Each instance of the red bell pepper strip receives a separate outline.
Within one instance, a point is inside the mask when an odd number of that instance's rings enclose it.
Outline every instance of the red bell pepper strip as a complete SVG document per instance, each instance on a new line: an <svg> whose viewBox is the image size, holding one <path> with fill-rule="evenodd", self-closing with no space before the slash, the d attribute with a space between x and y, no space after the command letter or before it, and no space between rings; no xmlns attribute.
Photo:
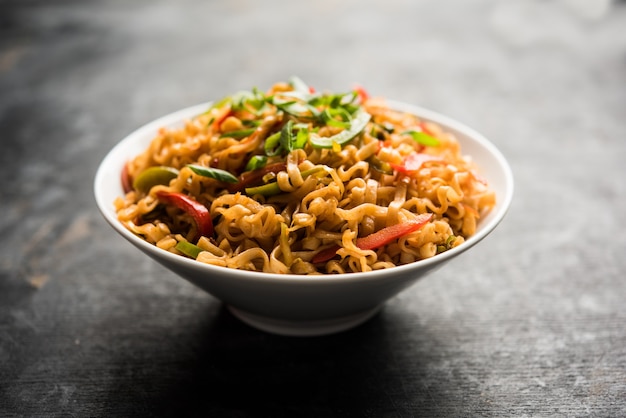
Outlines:
<svg viewBox="0 0 626 418"><path fill-rule="evenodd" d="M427 123L422 121L422 122L419 123L419 125L423 132L431 136L436 138L436 136L435 132L430 129L429 128L427 124Z"/></svg>
<svg viewBox="0 0 626 418"><path fill-rule="evenodd" d="M161 202L175 206L192 216L197 226L198 233L194 240L196 240L203 236L210 237L214 234L213 225L209 210L205 206L186 195L181 193L160 191L156 195Z"/></svg>
<svg viewBox="0 0 626 418"><path fill-rule="evenodd" d="M278 163L269 164L262 168L250 171L245 172L240 175L238 183L230 184L227 188L229 192L233 193L241 191L250 186L261 181L264 176L269 173L278 173L281 171L285 171L287 166L285 162L276 162Z"/></svg>
<svg viewBox="0 0 626 418"><path fill-rule="evenodd" d="M340 248L337 244L333 246L325 249L319 252L312 258L311 262L314 264L325 262L331 259L335 256L337 252Z"/></svg>
<svg viewBox="0 0 626 418"><path fill-rule="evenodd" d="M226 118L233 115L233 111L230 105L224 107L224 108L220 110L221 113L217 116L213 122L213 129L215 130L219 130L222 123L223 122L224 122Z"/></svg>
<svg viewBox="0 0 626 418"><path fill-rule="evenodd" d="M369 93L365 90L365 88L360 85L356 84L353 89L357 94L361 103L363 103L369 99L370 97Z"/></svg>
<svg viewBox="0 0 626 418"><path fill-rule="evenodd" d="M420 215L413 219L384 228L372 234L365 237L359 238L356 241L356 246L363 250L372 250L383 246L408 234L418 230L430 221L433 215L429 213Z"/></svg>
<svg viewBox="0 0 626 418"><path fill-rule="evenodd" d="M132 183L129 173L128 168L128 163L125 163L122 169L121 174L121 182L124 193L127 193L133 190Z"/></svg>
<svg viewBox="0 0 626 418"><path fill-rule="evenodd" d="M403 173L409 173L414 172L419 170L425 162L432 161L443 161L440 157L428 154L414 152L408 155L405 159L403 164L396 164L390 163L391 166L396 170Z"/></svg>
<svg viewBox="0 0 626 418"><path fill-rule="evenodd" d="M371 250L379 248L396 240L421 228L430 221L433 215L429 214L422 214L411 220L383 228L376 232L365 237L357 238L356 245L360 250ZM319 263L328 261L335 256L339 246L333 246L319 252L312 258L312 263Z"/></svg>

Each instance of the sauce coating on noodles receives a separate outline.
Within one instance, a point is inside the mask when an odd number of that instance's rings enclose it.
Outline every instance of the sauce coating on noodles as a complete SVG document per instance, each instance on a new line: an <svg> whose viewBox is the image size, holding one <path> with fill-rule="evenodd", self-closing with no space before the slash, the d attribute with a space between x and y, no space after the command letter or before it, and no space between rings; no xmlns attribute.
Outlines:
<svg viewBox="0 0 626 418"><path fill-rule="evenodd" d="M257 89L237 93L214 104L204 113L185 121L183 127L174 129L161 128L145 151L129 160L122 174L126 194L115 201L118 218L129 230L159 248L212 265L263 272L299 274L322 274L362 272L393 267L431 257L461 244L476 231L477 221L495 205L495 194L478 174L469 157L463 155L457 140L438 125L389 107L384 99L371 97L360 87L345 93L317 92L295 77L286 82L278 82L263 92Z"/></svg>

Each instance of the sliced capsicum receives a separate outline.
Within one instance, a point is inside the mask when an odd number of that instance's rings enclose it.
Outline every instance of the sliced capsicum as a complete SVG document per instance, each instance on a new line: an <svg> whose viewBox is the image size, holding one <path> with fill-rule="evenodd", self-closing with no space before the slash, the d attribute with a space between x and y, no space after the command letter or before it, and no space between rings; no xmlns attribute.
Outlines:
<svg viewBox="0 0 626 418"><path fill-rule="evenodd" d="M402 173L411 173L420 170L423 164L429 161L442 161L444 160L440 157L428 154L422 153L413 152L407 156L404 160L403 164L398 164L390 163L391 167L396 170Z"/></svg>
<svg viewBox="0 0 626 418"><path fill-rule="evenodd" d="M376 232L365 237L357 238L355 243L358 248L362 250L374 250L390 243L421 228L431 220L433 214L422 214L410 220L384 228ZM312 262L317 263L326 262L335 256L340 247L337 245L321 251L313 257Z"/></svg>
<svg viewBox="0 0 626 418"><path fill-rule="evenodd" d="M211 237L214 231L212 221L209 210L202 204L182 193L174 192L159 191L156 195L159 200L163 203L172 205L182 210L191 216L194 220L196 224L198 232L194 240L198 239L202 236Z"/></svg>
<svg viewBox="0 0 626 418"><path fill-rule="evenodd" d="M139 174L134 180L132 184L134 189L147 194L154 185L167 185L170 181L178 176L179 172L178 170L172 167L162 166L154 166L146 169Z"/></svg>

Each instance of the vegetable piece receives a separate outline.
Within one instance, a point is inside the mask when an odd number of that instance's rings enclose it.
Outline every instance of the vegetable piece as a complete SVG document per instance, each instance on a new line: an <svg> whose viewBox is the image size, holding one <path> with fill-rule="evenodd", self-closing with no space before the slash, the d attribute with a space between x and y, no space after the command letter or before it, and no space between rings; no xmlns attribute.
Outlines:
<svg viewBox="0 0 626 418"><path fill-rule="evenodd" d="M303 149L308 140L309 135L309 131L308 127L304 126L306 127L298 127L298 131L295 137L295 139L293 139L292 148L295 149Z"/></svg>
<svg viewBox="0 0 626 418"><path fill-rule="evenodd" d="M321 113L321 117L325 124L329 126L338 127L344 129L350 128L350 124L351 114L345 109L341 107L333 109L327 108ZM340 120L335 117L339 116Z"/></svg>
<svg viewBox="0 0 626 418"><path fill-rule="evenodd" d="M337 134L330 137L322 137L316 134L311 134L309 139L313 147L318 148L332 148L334 143L335 144L343 145L351 140L361 133L371 118L371 115L364 110L359 108L353 116L353 118L350 122L349 127Z"/></svg>
<svg viewBox="0 0 626 418"><path fill-rule="evenodd" d="M384 228L368 236L356 239L356 246L363 250L371 250L381 247L410 233L418 230L431 220L432 214L429 213L420 215L413 219Z"/></svg>
<svg viewBox="0 0 626 418"><path fill-rule="evenodd" d="M405 134L412 136L413 140L422 145L427 146L439 146L440 144L439 140L423 131L419 130L409 130L401 133L404 135Z"/></svg>
<svg viewBox="0 0 626 418"><path fill-rule="evenodd" d="M362 250L373 250L381 247L421 228L431 220L433 214L422 214L413 219L398 224L383 228L376 232L365 237L357 238L355 245ZM320 263L328 261L335 256L340 247L337 245L323 250L316 254L312 259L312 263Z"/></svg>
<svg viewBox="0 0 626 418"><path fill-rule="evenodd" d="M367 100L368 100L370 96L363 86L356 84L353 89L357 94L361 103L363 103Z"/></svg>
<svg viewBox="0 0 626 418"><path fill-rule="evenodd" d="M222 123L227 118L233 114L233 111L230 104L226 104L221 110L220 108L220 112L218 115L213 121L213 129L215 130L219 130Z"/></svg>
<svg viewBox="0 0 626 418"><path fill-rule="evenodd" d="M389 123L373 123L370 133L371 136L374 137L380 141L387 141L389 134L394 132L394 126Z"/></svg>
<svg viewBox="0 0 626 418"><path fill-rule="evenodd" d="M133 187L134 189L147 194L154 185L167 185L170 181L178 176L179 172L178 170L172 167L162 166L154 166L148 168L141 172L133 182Z"/></svg>
<svg viewBox="0 0 626 418"><path fill-rule="evenodd" d="M122 169L121 174L121 183L124 193L127 193L133 190L132 186L132 182L129 174L128 167L128 163L125 163Z"/></svg>
<svg viewBox="0 0 626 418"><path fill-rule="evenodd" d="M246 171L240 175L237 183L228 186L228 190L232 193L244 190L247 187L256 183L260 182L265 175L269 173L277 173L286 170L286 162L277 162L252 171Z"/></svg>
<svg viewBox="0 0 626 418"><path fill-rule="evenodd" d="M310 95L311 91L311 88L302 80L298 77L297 76L293 76L289 79L289 83L294 90L298 92L309 93Z"/></svg>
<svg viewBox="0 0 626 418"><path fill-rule="evenodd" d="M393 169L390 163L380 160L377 156L373 155L366 160L375 170L376 170L384 174L389 174L387 175L393 174Z"/></svg>
<svg viewBox="0 0 626 418"><path fill-rule="evenodd" d="M456 236L452 235L450 235L446 240L444 244L437 245L437 253L445 252L447 250L451 249L453 244L456 239Z"/></svg>
<svg viewBox="0 0 626 418"><path fill-rule="evenodd" d="M328 261L334 257L337 253L337 251L341 248L337 245L335 245L324 249L319 252L312 258L311 262L314 264L320 263Z"/></svg>
<svg viewBox="0 0 626 418"><path fill-rule="evenodd" d="M233 131L225 132L220 135L220 138L224 138L226 137L230 138L239 139L247 137L254 133L256 129L254 128L250 128L252 129L248 129Z"/></svg>
<svg viewBox="0 0 626 418"><path fill-rule="evenodd" d="M293 149L293 140L295 139L292 132L293 128L293 121L290 119L283 127L281 130L279 141L280 139L280 147L289 154Z"/></svg>
<svg viewBox="0 0 626 418"><path fill-rule="evenodd" d="M391 167L396 170L400 172L409 174L418 171L422 166L425 162L432 161L443 161L440 157L428 154L422 153L410 153L405 159L403 164L396 164L390 163Z"/></svg>
<svg viewBox="0 0 626 418"><path fill-rule="evenodd" d="M191 258L196 259L200 253L204 250L198 246L193 244L186 241L181 241L176 244L175 249L176 249L185 255Z"/></svg>
<svg viewBox="0 0 626 418"><path fill-rule="evenodd" d="M275 156L279 154L281 150L281 146L280 142L281 134L280 132L276 132L265 139L264 148L265 154L268 156Z"/></svg>
<svg viewBox="0 0 626 418"><path fill-rule="evenodd" d="M202 176L215 179L221 181L229 183L238 183L238 178L229 172L227 171L211 167L207 167L199 165L194 164L190 164L186 166L188 167L195 173Z"/></svg>
<svg viewBox="0 0 626 418"><path fill-rule="evenodd" d="M269 183L255 187L249 187L245 188L246 194L250 196L261 195L267 197L272 196L278 194L282 192L277 182L273 182ZM311 175L323 170L323 167L317 166L310 169L302 171L301 175L304 179Z"/></svg>
<svg viewBox="0 0 626 418"><path fill-rule="evenodd" d="M308 139L308 126L305 124L294 124L293 120L289 119L283 126L280 132L276 132L265 139L264 148L265 154L269 157L287 154L295 149L302 149Z"/></svg>
<svg viewBox="0 0 626 418"><path fill-rule="evenodd" d="M197 236L193 239L197 240L201 236L205 236L209 237L213 235L213 225L209 210L202 204L196 201L190 197L182 193L174 192L159 191L156 195L159 200L166 204L172 205L182 210L190 215L195 221L198 232Z"/></svg>
<svg viewBox="0 0 626 418"><path fill-rule="evenodd" d="M259 169L265 167L268 159L267 156L259 155L255 155L250 158L245 168L245 171L250 171Z"/></svg>
<svg viewBox="0 0 626 418"><path fill-rule="evenodd" d="M265 96L258 88L254 87L251 91L242 91L231 96L233 111L244 111L249 112L257 116L261 115L267 102Z"/></svg>
<svg viewBox="0 0 626 418"><path fill-rule="evenodd" d="M272 182L262 185L253 187L249 187L245 188L246 194L250 196L259 195L265 196L267 197L275 195L280 193L281 191L277 182Z"/></svg>

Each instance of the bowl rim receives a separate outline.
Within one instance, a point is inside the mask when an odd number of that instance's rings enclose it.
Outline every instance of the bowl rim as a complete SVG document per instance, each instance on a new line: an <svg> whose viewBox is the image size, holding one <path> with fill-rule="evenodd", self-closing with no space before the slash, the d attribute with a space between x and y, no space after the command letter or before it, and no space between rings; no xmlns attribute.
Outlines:
<svg viewBox="0 0 626 418"><path fill-rule="evenodd" d="M370 281L388 277L393 269L393 275L404 276L416 270L430 269L470 249L493 231L503 219L510 208L513 197L514 187L513 173L507 160L497 147L482 134L459 121L435 111L404 102L386 99L386 103L394 109L408 112L458 132L470 138L486 150L497 162L504 175L504 196L497 195L498 201L486 224L480 225L480 229L459 246L429 258L391 268L371 271L335 274L307 275L271 273L241 270L207 264L163 250L143 240L124 227L116 218L113 203L105 200L102 186L107 183L106 170L109 166L116 164L119 152L141 137L148 143L146 136L154 137L158 129L164 126L171 126L202 113L214 102L209 101L184 108L150 121L131 132L113 146L99 164L93 181L94 195L98 209L107 222L126 240L157 260L162 259L170 264L179 264L192 270L205 273L210 278L212 273L222 276L255 282L282 283L294 282L299 285L312 286L360 280ZM124 195L120 184L120 196Z"/></svg>

